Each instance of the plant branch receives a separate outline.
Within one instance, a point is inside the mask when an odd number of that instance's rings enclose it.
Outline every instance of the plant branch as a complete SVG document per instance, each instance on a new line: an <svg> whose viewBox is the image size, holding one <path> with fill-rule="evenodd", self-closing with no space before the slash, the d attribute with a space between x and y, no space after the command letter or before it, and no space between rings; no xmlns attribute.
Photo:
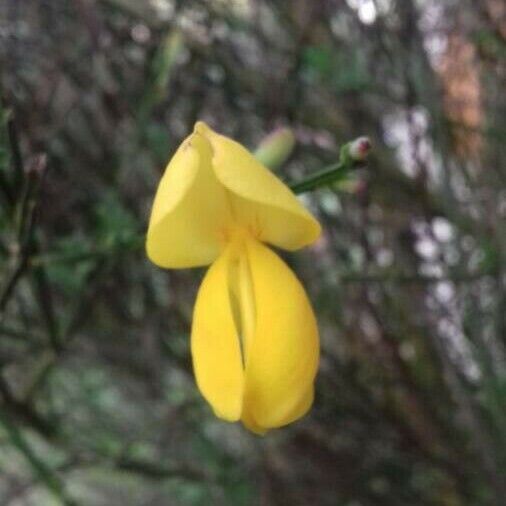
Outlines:
<svg viewBox="0 0 506 506"><path fill-rule="evenodd" d="M351 170L364 165L365 160L370 150L370 143L367 138L363 137L342 146L340 153L339 161L321 170L311 174L306 178L300 181L290 183L289 186L295 194L299 194L315 190L321 187L328 186L337 182L345 180Z"/></svg>
<svg viewBox="0 0 506 506"><path fill-rule="evenodd" d="M21 421L34 428L48 439L51 439L55 433L54 427L44 419L29 405L15 398L4 378L0 374L0 406L3 406L7 409Z"/></svg>
<svg viewBox="0 0 506 506"><path fill-rule="evenodd" d="M28 170L24 180L22 194L18 207L15 219L15 235L16 241L11 248L11 256L9 264L8 271L5 275L4 281L0 287L0 320L15 287L29 265L29 258L31 251L35 220L35 211L38 192L42 178L46 168L45 159L45 155L40 155L35 157Z"/></svg>
<svg viewBox="0 0 506 506"><path fill-rule="evenodd" d="M0 424L8 436L12 444L25 459L30 466L33 474L60 503L65 506L75 506L77 503L68 497L63 484L59 477L37 456L28 443L19 429L11 421L6 414L0 411Z"/></svg>

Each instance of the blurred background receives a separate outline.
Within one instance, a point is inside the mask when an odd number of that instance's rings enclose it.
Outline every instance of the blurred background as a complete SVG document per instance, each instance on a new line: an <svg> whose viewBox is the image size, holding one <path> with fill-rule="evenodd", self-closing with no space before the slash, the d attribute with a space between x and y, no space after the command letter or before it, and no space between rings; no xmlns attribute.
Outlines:
<svg viewBox="0 0 506 506"><path fill-rule="evenodd" d="M506 103L505 99L506 7L502 0L207 0L0 0L1 123L0 130L0 505L4 506L84 505L88 506L231 505L237 506L506 505ZM194 387L188 341L193 303L204 270L162 271L146 261L143 245L152 199L166 162L198 118L253 149L279 126L292 129L297 146L277 174L294 182L337 161L341 145L361 135L369 135L373 146L367 167L353 170L344 182L303 195L303 200L320 219L325 232L317 245L285 258L303 281L315 306L322 338L322 356L314 408L302 421L261 438L216 418Z"/></svg>

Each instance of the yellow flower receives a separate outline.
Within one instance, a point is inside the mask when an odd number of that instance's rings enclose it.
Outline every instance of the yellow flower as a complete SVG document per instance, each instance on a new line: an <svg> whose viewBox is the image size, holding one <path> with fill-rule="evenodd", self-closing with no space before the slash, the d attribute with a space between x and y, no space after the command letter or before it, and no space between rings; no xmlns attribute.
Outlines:
<svg viewBox="0 0 506 506"><path fill-rule="evenodd" d="M320 233L320 225L285 185L238 143L213 131L204 123L198 121L193 132L181 145L171 160L157 190L149 225L146 248L152 262L164 268L186 268L211 264L199 290L194 310L191 339L192 358L198 387L218 417L228 421L240 421L256 434L285 425L303 416L309 409L313 400L313 385L319 358L318 330L313 312L303 287L290 269L264 242L291 251L315 242Z"/></svg>

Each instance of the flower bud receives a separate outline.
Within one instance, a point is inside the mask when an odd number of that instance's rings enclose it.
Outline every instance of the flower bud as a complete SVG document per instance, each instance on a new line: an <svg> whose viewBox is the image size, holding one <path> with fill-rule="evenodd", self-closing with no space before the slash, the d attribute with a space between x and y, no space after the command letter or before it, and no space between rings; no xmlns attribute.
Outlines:
<svg viewBox="0 0 506 506"><path fill-rule="evenodd" d="M364 161L367 157L370 151L371 147L371 143L368 137L363 136L356 139L349 144L349 155L352 160L357 161Z"/></svg>
<svg viewBox="0 0 506 506"><path fill-rule="evenodd" d="M287 127L282 127L275 130L261 141L261 142L254 154L257 159L263 164L271 169L275 169L282 165L286 161L293 151L295 144L295 137L292 130Z"/></svg>

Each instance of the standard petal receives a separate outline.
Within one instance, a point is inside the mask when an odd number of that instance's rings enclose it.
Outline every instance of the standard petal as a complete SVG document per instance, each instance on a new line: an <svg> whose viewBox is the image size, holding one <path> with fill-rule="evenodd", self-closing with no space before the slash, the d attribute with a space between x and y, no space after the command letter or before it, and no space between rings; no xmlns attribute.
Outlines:
<svg viewBox="0 0 506 506"><path fill-rule="evenodd" d="M311 406L313 398L313 384L318 365L319 353L319 339L316 321L304 289L294 274L275 253L257 241L249 240L247 244L248 257L254 290L256 317L255 335L249 348L245 370L245 383L243 415L243 422L257 432L285 425L303 416Z"/></svg>
<svg viewBox="0 0 506 506"><path fill-rule="evenodd" d="M288 250L295 250L313 242L318 238L321 230L319 223L301 204L287 186L259 162L242 146L233 140L218 134L200 121L196 126L196 130L209 139L213 152L212 165L218 180L231 192L233 213L236 221L252 230L260 240Z"/></svg>
<svg viewBox="0 0 506 506"><path fill-rule="evenodd" d="M244 375L239 338L235 326L230 299L228 284L230 257L230 247L211 265L199 290L194 310L191 339L191 346L194 370L197 383L202 394L212 407L217 416L228 421L236 421L240 418L242 410Z"/></svg>
<svg viewBox="0 0 506 506"><path fill-rule="evenodd" d="M230 220L230 209L226 191L216 178L211 167L211 148L207 139L198 133L194 133L185 140L171 160L162 178L155 197L148 230L146 246L148 257L157 265L167 268L183 268L210 264L218 255L222 246L221 237Z"/></svg>

